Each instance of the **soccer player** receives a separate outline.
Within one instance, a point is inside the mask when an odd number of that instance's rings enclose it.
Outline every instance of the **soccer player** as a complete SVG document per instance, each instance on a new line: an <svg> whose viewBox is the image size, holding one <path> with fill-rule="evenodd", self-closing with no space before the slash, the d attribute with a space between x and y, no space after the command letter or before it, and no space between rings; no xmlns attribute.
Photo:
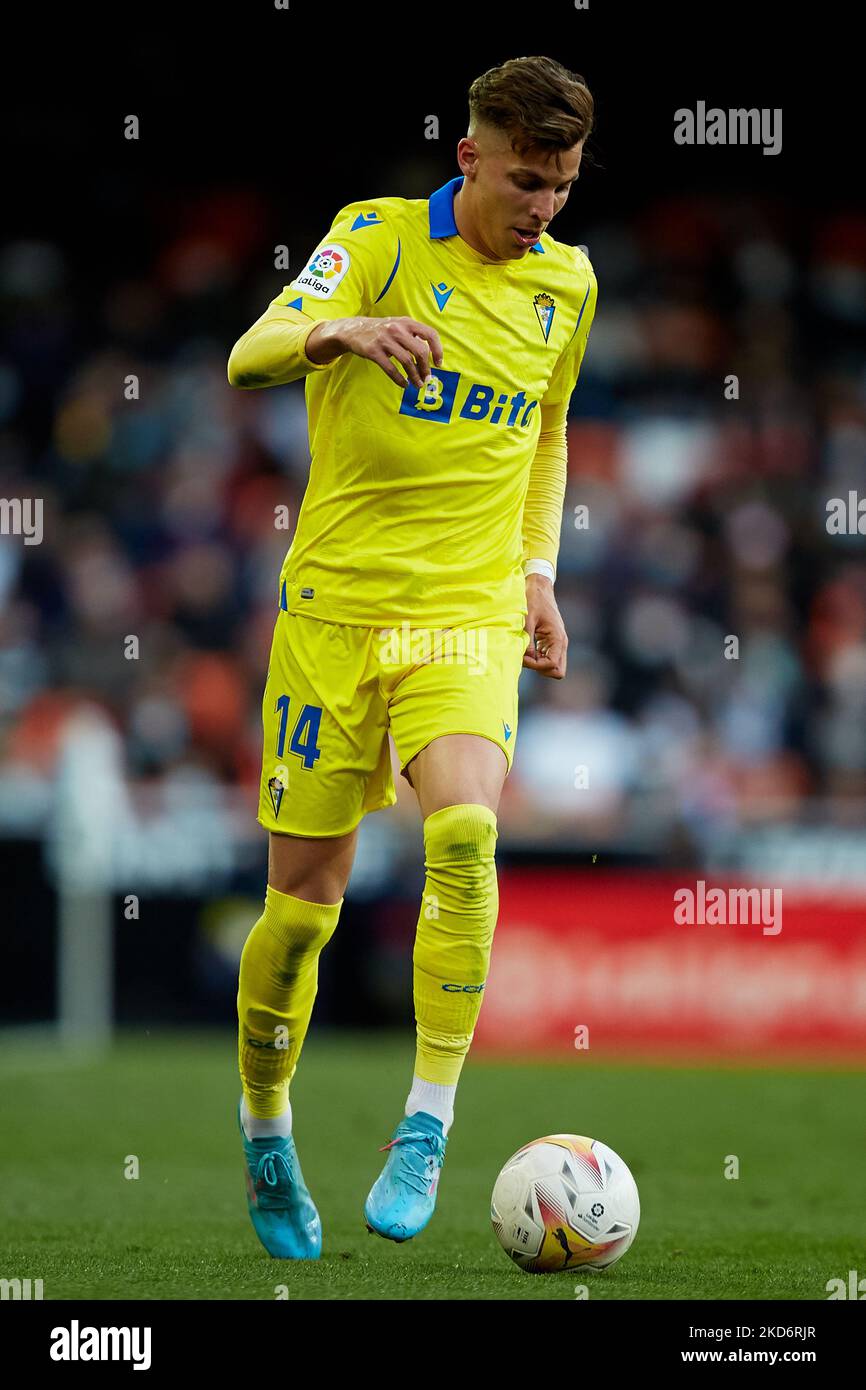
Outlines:
<svg viewBox="0 0 866 1390"><path fill-rule="evenodd" d="M318 957L337 925L363 815L395 803L388 730L422 814L426 877L413 954L416 1055L409 1097L363 1211L369 1230L401 1242L421 1232L433 1213L458 1081L481 1007L498 910L495 861L498 802L517 742L517 682L522 667L558 680L565 675L567 638L553 591L566 475L566 416L593 320L598 286L584 252L554 239L547 230L575 183L593 117L593 99L583 79L545 56L508 60L477 78L469 89L470 125L456 152L461 173L423 200L385 196L346 205L299 273L232 349L228 381L239 388L272 387L305 377L311 456L309 481L278 584L278 609L263 704L264 750L258 821L270 832L266 904L241 953L238 999L241 1130L252 1224L268 1252L283 1258L318 1258L322 1228L293 1144L289 1092L317 993Z"/></svg>

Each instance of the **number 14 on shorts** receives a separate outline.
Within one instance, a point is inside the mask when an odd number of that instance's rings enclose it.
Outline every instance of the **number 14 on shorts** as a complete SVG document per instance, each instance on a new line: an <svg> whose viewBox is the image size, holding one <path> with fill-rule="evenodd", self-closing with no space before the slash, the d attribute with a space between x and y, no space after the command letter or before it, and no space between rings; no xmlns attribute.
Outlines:
<svg viewBox="0 0 866 1390"><path fill-rule="evenodd" d="M299 756L305 769L312 769L322 753L317 744L322 713L321 707L304 703L293 727L289 743L289 751ZM283 694L276 701L275 712L280 715L280 720L276 744L276 756L281 760L285 755L286 738L288 729L291 699L289 695Z"/></svg>

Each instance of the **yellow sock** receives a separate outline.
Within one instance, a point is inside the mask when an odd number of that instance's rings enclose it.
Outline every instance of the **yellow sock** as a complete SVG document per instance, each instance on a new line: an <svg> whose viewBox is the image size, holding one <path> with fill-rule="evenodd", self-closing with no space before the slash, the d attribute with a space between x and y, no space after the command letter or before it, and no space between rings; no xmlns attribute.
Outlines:
<svg viewBox="0 0 866 1390"><path fill-rule="evenodd" d="M343 899L334 905L313 903L282 893L268 885L263 913L250 932L241 956L237 1002L239 1026L238 1056L242 1086L250 1113L258 1118L272 1118L287 1109L289 1089L308 1027L317 990L319 954L336 928Z"/></svg>
<svg viewBox="0 0 866 1390"><path fill-rule="evenodd" d="M424 820L426 880L414 947L414 993L417 1039L415 1076L440 1085L455 1085L470 1046L483 998L499 904L494 854L497 836L497 815L484 805L467 803L442 808Z"/></svg>

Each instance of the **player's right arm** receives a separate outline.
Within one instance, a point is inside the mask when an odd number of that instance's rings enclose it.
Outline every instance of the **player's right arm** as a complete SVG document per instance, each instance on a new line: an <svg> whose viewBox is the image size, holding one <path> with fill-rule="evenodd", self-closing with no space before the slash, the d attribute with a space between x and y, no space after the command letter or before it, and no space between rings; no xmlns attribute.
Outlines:
<svg viewBox="0 0 866 1390"><path fill-rule="evenodd" d="M357 317L315 324L306 341L305 350L315 365L325 365L347 351L375 362L403 390L408 378L414 386L421 388L428 375L431 352L436 366L441 366L443 358L441 341L435 329L407 316L385 318ZM396 359L403 366L406 376L401 375L391 358Z"/></svg>
<svg viewBox="0 0 866 1390"><path fill-rule="evenodd" d="M246 389L286 384L317 370L326 370L347 351L375 362L403 390L408 380L419 388L428 373L431 354L437 366L442 364L442 345L436 330L407 316L375 317L370 314L399 267L399 239L385 221L352 227L358 205L352 205L339 213L330 231L293 282L283 290L233 348L227 365L230 385ZM400 373L395 361L403 367L405 376Z"/></svg>

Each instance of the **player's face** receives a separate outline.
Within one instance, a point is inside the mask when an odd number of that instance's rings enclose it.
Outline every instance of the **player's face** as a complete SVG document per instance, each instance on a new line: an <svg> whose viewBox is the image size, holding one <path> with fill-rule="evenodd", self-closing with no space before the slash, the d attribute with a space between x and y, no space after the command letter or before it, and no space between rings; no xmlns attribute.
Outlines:
<svg viewBox="0 0 866 1390"><path fill-rule="evenodd" d="M559 168L555 156L530 153L519 157L504 137L492 148L479 148L479 142L467 137L465 177L470 182L473 231L482 247L495 259L523 259L566 202L571 187L578 176L584 142L559 153Z"/></svg>

